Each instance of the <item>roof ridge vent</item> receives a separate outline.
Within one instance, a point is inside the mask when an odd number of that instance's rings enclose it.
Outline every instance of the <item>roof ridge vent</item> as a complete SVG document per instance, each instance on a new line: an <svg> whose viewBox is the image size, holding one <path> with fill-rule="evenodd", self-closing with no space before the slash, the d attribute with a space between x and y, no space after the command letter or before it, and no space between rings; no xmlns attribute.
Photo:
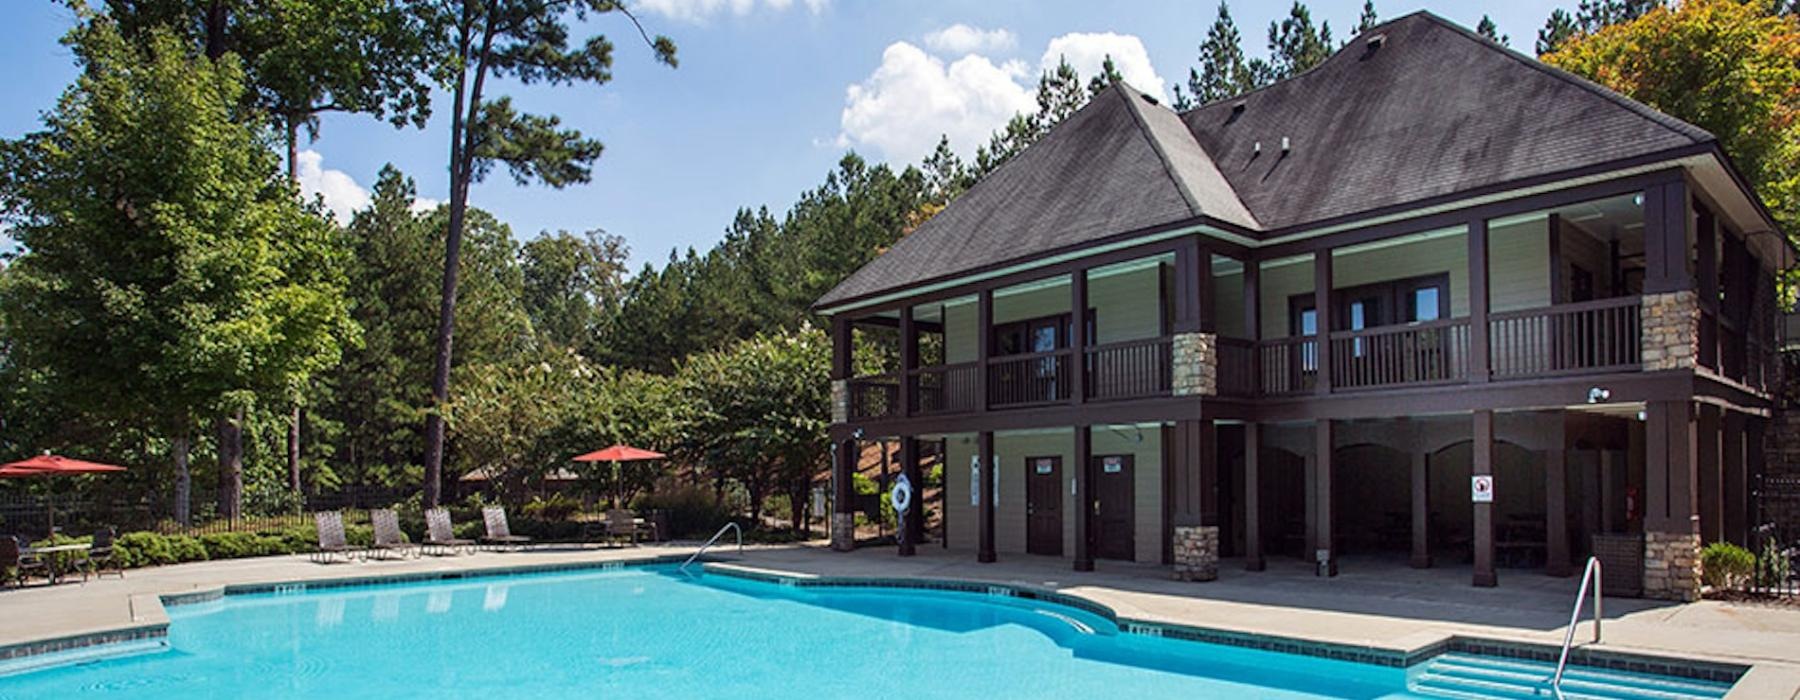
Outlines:
<svg viewBox="0 0 1800 700"><path fill-rule="evenodd" d="M1291 150L1289 137L1284 136L1281 140L1281 150L1284 155L1288 153Z"/></svg>
<svg viewBox="0 0 1800 700"><path fill-rule="evenodd" d="M1378 33L1370 36L1365 40L1365 44L1370 52L1376 51L1385 45L1388 36L1384 33Z"/></svg>

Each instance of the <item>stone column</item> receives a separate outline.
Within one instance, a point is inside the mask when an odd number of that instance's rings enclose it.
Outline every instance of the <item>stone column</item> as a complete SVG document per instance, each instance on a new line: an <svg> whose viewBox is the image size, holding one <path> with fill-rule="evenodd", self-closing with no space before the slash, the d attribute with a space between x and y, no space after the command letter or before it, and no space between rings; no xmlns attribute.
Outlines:
<svg viewBox="0 0 1800 700"><path fill-rule="evenodd" d="M1217 394L1217 371L1216 334L1193 332L1176 334L1172 339L1172 387L1174 396L1213 396Z"/></svg>
<svg viewBox="0 0 1800 700"><path fill-rule="evenodd" d="M1645 448L1646 480L1644 514L1645 545L1644 596L1650 598L1687 601L1698 599L1700 592L1698 554L1701 543L1695 487L1698 481L1697 464L1697 418L1694 404L1687 401L1651 401L1646 406Z"/></svg>
<svg viewBox="0 0 1800 700"><path fill-rule="evenodd" d="M848 439L835 444L832 469L833 499L830 526L830 536L831 548L836 551L847 552L854 549L854 498L853 475L860 456L857 439Z"/></svg>
<svg viewBox="0 0 1800 700"><path fill-rule="evenodd" d="M1174 567L1174 579L1184 581L1211 581L1217 579L1219 552L1219 528L1215 526L1176 526L1173 533Z"/></svg>

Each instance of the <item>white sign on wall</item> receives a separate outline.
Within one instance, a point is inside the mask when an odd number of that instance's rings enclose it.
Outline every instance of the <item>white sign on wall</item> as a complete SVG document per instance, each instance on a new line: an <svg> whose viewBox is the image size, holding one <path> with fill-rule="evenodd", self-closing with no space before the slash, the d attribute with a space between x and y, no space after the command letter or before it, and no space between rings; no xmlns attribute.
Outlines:
<svg viewBox="0 0 1800 700"><path fill-rule="evenodd" d="M1476 475L1472 477L1471 486L1472 503L1491 503L1494 499L1494 479L1492 475Z"/></svg>
<svg viewBox="0 0 1800 700"><path fill-rule="evenodd" d="M1119 473L1122 471L1123 461L1121 457L1106 457L1103 461L1103 472L1109 474Z"/></svg>
<svg viewBox="0 0 1800 700"><path fill-rule="evenodd" d="M980 501L981 481L979 455L972 455L970 465L970 506L978 506Z"/></svg>

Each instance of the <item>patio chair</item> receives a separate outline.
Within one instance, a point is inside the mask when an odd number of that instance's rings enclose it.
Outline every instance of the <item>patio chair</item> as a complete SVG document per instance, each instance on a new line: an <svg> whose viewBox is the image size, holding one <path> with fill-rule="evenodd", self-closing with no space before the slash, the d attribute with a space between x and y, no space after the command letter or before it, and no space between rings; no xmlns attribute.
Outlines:
<svg viewBox="0 0 1800 700"><path fill-rule="evenodd" d="M110 527L94 531L91 547L80 554L81 558L71 564L70 569L82 571L83 582L90 576L98 577L108 570L124 578L124 570L117 562L114 552L115 531Z"/></svg>
<svg viewBox="0 0 1800 700"><path fill-rule="evenodd" d="M371 517L374 533L374 544L367 550L370 555L376 552L387 552L396 552L403 558L409 553L417 556L420 550L419 546L408 541L400 529L396 513L391 509L376 509L371 511Z"/></svg>
<svg viewBox="0 0 1800 700"><path fill-rule="evenodd" d="M321 511L315 513L318 542L318 549L311 556L316 563L327 564L340 555L345 562L352 561L359 550L348 544L341 512L337 511Z"/></svg>
<svg viewBox="0 0 1800 700"><path fill-rule="evenodd" d="M21 551L27 547L24 541L13 536L0 536L0 579L7 578L6 574L10 571L15 584L22 587L28 580L30 572L38 571L48 578L50 571L48 563L40 557Z"/></svg>
<svg viewBox="0 0 1800 700"><path fill-rule="evenodd" d="M422 544L426 548L440 552L454 552L459 549L472 554L477 543L473 540L455 538L450 514L447 508L439 507L426 511L427 537Z"/></svg>
<svg viewBox="0 0 1800 700"><path fill-rule="evenodd" d="M482 511L486 534L482 539L486 543L496 546L518 548L529 546L532 541L531 537L511 534L504 508L500 506L486 506Z"/></svg>
<svg viewBox="0 0 1800 700"><path fill-rule="evenodd" d="M623 540L629 541L634 547L638 545L640 536L643 531L637 523L635 514L629 510L621 509L612 509L607 512L607 536L614 541Z"/></svg>

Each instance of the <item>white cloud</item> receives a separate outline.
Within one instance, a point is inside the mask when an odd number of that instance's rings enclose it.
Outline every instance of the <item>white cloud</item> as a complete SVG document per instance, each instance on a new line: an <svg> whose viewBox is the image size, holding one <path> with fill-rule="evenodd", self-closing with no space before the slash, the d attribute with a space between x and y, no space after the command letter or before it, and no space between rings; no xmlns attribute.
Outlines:
<svg viewBox="0 0 1800 700"><path fill-rule="evenodd" d="M958 23L930 33L924 36L923 40L926 46L935 52L942 54L960 55L972 53L996 53L1010 51L1017 46L1017 37L1010 30L1002 29L985 30Z"/></svg>
<svg viewBox="0 0 1800 700"><path fill-rule="evenodd" d="M1025 66L1016 61L999 64L973 53L948 64L907 42L895 42L884 51L881 64L865 81L847 87L837 146L871 145L891 161L916 162L932 151L941 135L948 135L952 144L965 153L987 140L989 134L1015 114L1035 110L1035 94L1020 83L1028 78Z"/></svg>
<svg viewBox="0 0 1800 700"><path fill-rule="evenodd" d="M371 201L370 193L355 182L354 178L342 171L322 168L322 154L308 148L299 152L296 172L302 194L309 200L316 196L322 197L325 205L333 214L339 223L348 224L354 212L368 206Z"/></svg>
<svg viewBox="0 0 1800 700"><path fill-rule="evenodd" d="M415 197L409 208L410 211L416 214L428 213L434 211L446 202L430 198L420 197Z"/></svg>
<svg viewBox="0 0 1800 700"><path fill-rule="evenodd" d="M1153 68L1144 44L1137 36L1107 33L1069 33L1050 40L1040 62L1040 68L1047 70L1053 69L1065 58L1084 80L1100 74L1105 57L1110 56L1125 82L1137 89L1164 96L1167 83Z"/></svg>
<svg viewBox="0 0 1800 700"><path fill-rule="evenodd" d="M931 153L941 135L948 135L955 151L967 158L1014 115L1036 111L1035 94L1039 71L1053 69L1064 57L1085 80L1099 74L1103 60L1110 55L1124 80L1135 88L1164 96L1165 82L1157 73L1140 38L1114 33L1069 33L1050 40L1036 69L1018 60L999 61L990 57L996 48L992 35L1004 32L1007 42L1016 44L1016 38L1004 30L985 31L958 24L927 36L924 43L941 53L959 53L951 47L972 49L950 64L905 40L886 47L880 65L865 79L848 87L834 146L868 148L891 162L914 163ZM973 50L973 45L986 41L986 50Z"/></svg>
<svg viewBox="0 0 1800 700"><path fill-rule="evenodd" d="M641 0L637 8L680 21L699 23L725 11L737 17L747 15L761 5L776 11L786 10L798 2L815 15L822 11L830 0Z"/></svg>

